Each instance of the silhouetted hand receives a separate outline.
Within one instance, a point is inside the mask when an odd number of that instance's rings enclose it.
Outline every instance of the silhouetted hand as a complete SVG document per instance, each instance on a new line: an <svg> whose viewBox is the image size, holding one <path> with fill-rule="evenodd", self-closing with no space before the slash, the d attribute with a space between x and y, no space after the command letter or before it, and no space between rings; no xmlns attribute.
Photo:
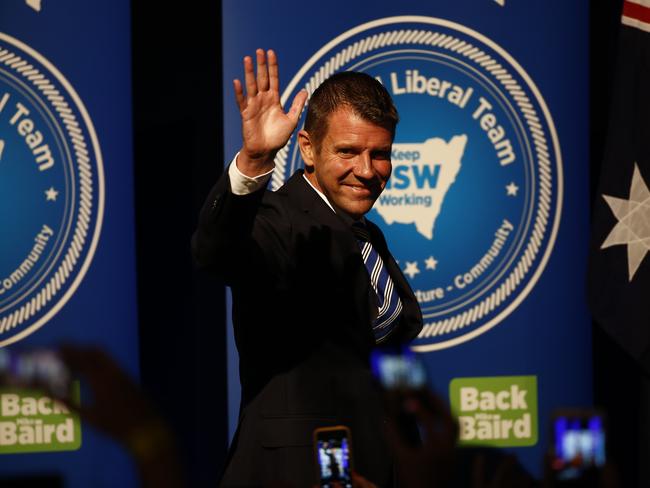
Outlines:
<svg viewBox="0 0 650 488"><path fill-rule="evenodd" d="M134 382L102 349L94 347L83 347L67 345L59 348L59 355L74 375L82 376L92 393L92 403L84 405L70 405L73 409L77 410L84 420L111 437L123 443L127 442L132 432L156 416L151 405Z"/></svg>
<svg viewBox="0 0 650 488"><path fill-rule="evenodd" d="M479 453L474 459L472 467L472 488L527 488L535 486L535 482L524 470L520 469L514 456L510 455L504 457L497 467L493 477L488 481L485 466L485 459L483 455Z"/></svg>
<svg viewBox="0 0 650 488"><path fill-rule="evenodd" d="M442 400L428 390L423 392L406 393L403 402L405 410L414 417L423 430L424 438L421 446L411 446L403 439L394 422L389 422L387 426L387 436L395 457L399 483L400 487L411 488L436 488L445 486L451 476L453 468L454 452L457 436L457 427L447 407Z"/></svg>
<svg viewBox="0 0 650 488"><path fill-rule="evenodd" d="M552 470L553 455L547 454L544 458L544 477L541 484L541 488L620 488L621 484L619 476L615 466L610 463L606 463L600 470L593 470L580 479L568 480L557 480L557 474Z"/></svg>
<svg viewBox="0 0 650 488"><path fill-rule="evenodd" d="M63 398L71 409L77 411L83 420L125 446L134 457L138 466L143 486L149 488L179 488L184 486L180 465L173 438L165 423L133 380L120 368L116 362L101 349L68 345L60 348L59 353L62 360L69 368L73 376L80 377L86 381L82 384L90 389L92 400L89 404L78 405Z"/></svg>
<svg viewBox="0 0 650 488"><path fill-rule="evenodd" d="M353 471L352 476L353 488L379 488L375 484L369 481L359 474ZM339 482L332 482L332 488L343 488L343 485ZM319 488L316 484L313 488Z"/></svg>

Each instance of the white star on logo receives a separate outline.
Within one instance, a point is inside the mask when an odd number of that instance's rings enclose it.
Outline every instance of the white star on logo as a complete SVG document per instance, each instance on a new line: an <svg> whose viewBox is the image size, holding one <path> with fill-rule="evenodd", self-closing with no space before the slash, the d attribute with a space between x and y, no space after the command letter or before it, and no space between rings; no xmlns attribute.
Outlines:
<svg viewBox="0 0 650 488"><path fill-rule="evenodd" d="M408 262L407 260L406 264L406 268L404 269L404 273L410 277L412 280L414 276L420 272L417 266L417 261L415 262Z"/></svg>
<svg viewBox="0 0 650 488"><path fill-rule="evenodd" d="M426 269L428 269L435 270L438 263L438 261L432 256L431 256L425 260Z"/></svg>
<svg viewBox="0 0 650 488"><path fill-rule="evenodd" d="M57 191L52 187L49 188L49 189L45 191L47 201L56 201L56 199L58 195L59 192Z"/></svg>
<svg viewBox="0 0 650 488"><path fill-rule="evenodd" d="M631 281L646 254L650 249L650 192L640 172L636 163L635 164L628 200L602 194L618 221L602 245L601 249L616 245L627 244L629 282Z"/></svg>
<svg viewBox="0 0 650 488"><path fill-rule="evenodd" d="M513 182L509 183L511 184L506 185L507 195L510 196L516 196L519 189L519 187Z"/></svg>

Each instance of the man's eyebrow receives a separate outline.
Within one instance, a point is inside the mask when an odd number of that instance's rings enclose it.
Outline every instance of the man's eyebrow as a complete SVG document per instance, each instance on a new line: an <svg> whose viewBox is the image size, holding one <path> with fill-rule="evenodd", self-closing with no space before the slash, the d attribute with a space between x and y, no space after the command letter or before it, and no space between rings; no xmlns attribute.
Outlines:
<svg viewBox="0 0 650 488"><path fill-rule="evenodd" d="M380 150L379 149L371 151L371 157L375 158L379 158L392 159L392 154L390 150Z"/></svg>
<svg viewBox="0 0 650 488"><path fill-rule="evenodd" d="M356 149L360 147L360 145L355 143L351 141L342 141L338 142L334 142L334 148L337 149L349 148L350 149Z"/></svg>
<svg viewBox="0 0 650 488"><path fill-rule="evenodd" d="M357 144L357 142L356 138L349 137L349 135L345 135L335 139L333 138L332 137L332 141L335 146L338 145L352 145Z"/></svg>

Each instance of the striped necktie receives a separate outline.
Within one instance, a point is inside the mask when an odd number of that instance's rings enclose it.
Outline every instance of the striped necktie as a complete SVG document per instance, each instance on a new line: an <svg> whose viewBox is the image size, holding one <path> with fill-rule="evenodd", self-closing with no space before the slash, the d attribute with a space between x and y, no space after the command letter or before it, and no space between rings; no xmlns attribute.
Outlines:
<svg viewBox="0 0 650 488"><path fill-rule="evenodd" d="M369 274L371 284L377 296L378 315L373 324L373 330L376 342L379 343L389 335L397 324L396 321L398 319L402 309L402 303L382 259L370 242L370 235L365 225L360 222L356 222L351 226L360 247L363 260Z"/></svg>

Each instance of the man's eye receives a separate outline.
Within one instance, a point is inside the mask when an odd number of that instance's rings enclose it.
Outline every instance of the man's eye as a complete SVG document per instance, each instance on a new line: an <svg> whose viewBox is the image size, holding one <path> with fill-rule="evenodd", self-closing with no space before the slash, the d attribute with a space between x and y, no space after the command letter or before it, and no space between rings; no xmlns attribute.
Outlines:
<svg viewBox="0 0 650 488"><path fill-rule="evenodd" d="M348 148L343 148L339 149L339 151L340 154L348 155L353 154L353 153L352 149Z"/></svg>
<svg viewBox="0 0 650 488"><path fill-rule="evenodd" d="M390 152L384 151L378 151L373 154L373 159L384 160L390 160Z"/></svg>

